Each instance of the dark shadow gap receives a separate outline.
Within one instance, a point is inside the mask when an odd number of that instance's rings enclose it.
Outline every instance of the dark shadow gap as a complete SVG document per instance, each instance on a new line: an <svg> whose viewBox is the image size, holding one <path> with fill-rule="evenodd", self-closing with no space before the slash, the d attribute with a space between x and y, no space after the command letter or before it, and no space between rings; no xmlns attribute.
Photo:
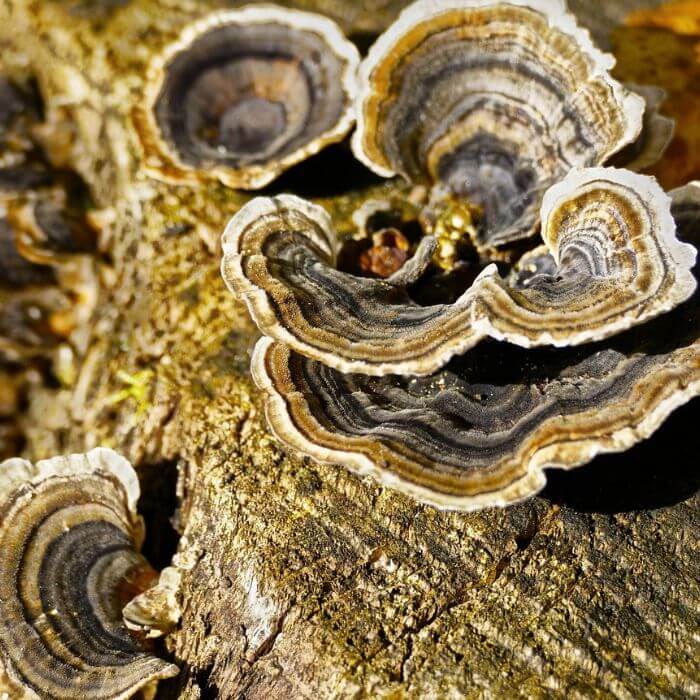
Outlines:
<svg viewBox="0 0 700 700"><path fill-rule="evenodd" d="M601 455L588 465L571 471L549 470L547 474L548 483L541 495L553 503L566 506L580 512L613 514L632 511L655 509L675 505L693 496L700 488L700 469L698 465L698 449L692 437L700 421L700 399L696 399L676 410L650 439L643 441L624 453Z"/></svg>
<svg viewBox="0 0 700 700"><path fill-rule="evenodd" d="M146 535L142 552L154 568L159 571L169 565L177 549L179 535L173 524L178 504L176 489L178 476L177 462L172 459L155 463L139 465L137 469L141 487L141 496L138 506L139 512L144 519L146 527Z"/></svg>
<svg viewBox="0 0 700 700"><path fill-rule="evenodd" d="M373 173L353 156L348 140L341 143L330 145L319 153L290 168L259 194L269 196L290 192L305 199L323 198L342 195L350 191L358 191L383 182L382 178Z"/></svg>

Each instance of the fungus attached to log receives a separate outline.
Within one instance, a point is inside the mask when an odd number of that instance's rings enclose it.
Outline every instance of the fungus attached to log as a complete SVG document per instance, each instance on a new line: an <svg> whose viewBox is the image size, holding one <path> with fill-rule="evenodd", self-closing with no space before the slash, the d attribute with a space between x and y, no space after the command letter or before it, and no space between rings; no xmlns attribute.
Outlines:
<svg viewBox="0 0 700 700"><path fill-rule="evenodd" d="M506 504L531 496L545 486L544 468L570 468L588 462L598 453L623 451L651 434L673 409L700 393L700 351L695 345L659 355L620 352L612 348L585 351L581 349L524 351L510 346L484 345L432 376L418 378L345 374L309 359L266 337L256 347L253 368L256 382L268 395L266 414L272 431L283 443L319 461L340 464L360 474L370 474L384 484L440 507L467 510ZM513 367L522 370L522 378L515 377Z"/></svg>
<svg viewBox="0 0 700 700"><path fill-rule="evenodd" d="M3 216L0 220L0 287L9 290L15 290L26 287L52 285L57 283L54 271L49 267L33 262L21 255L18 249L15 231L7 218Z"/></svg>
<svg viewBox="0 0 700 700"><path fill-rule="evenodd" d="M178 668L147 653L130 634L122 621L122 608L140 587L139 581L153 581L156 575L139 552L143 537L143 524L135 509L139 491L137 475L127 461L110 450L98 448L84 455L53 458L33 464L17 458L0 463L0 547L3 553L0 569L0 664L12 687L3 689L13 697L45 697L105 699L127 698L139 691L151 690L158 680L176 675Z"/></svg>
<svg viewBox="0 0 700 700"><path fill-rule="evenodd" d="M95 306L99 287L96 262L92 256L96 249L96 234L86 223L84 188L76 178L50 167L42 150L36 141L36 132L41 128L42 110L38 95L29 86L21 87L0 74L0 358L14 362L53 355L60 344L66 340L76 349L83 348L87 337L87 325Z"/></svg>
<svg viewBox="0 0 700 700"><path fill-rule="evenodd" d="M40 289L30 289L7 294L0 291L0 358L14 362L21 362L27 359L46 356L52 353L67 333L63 325L63 319L71 315L71 300L57 288L48 287Z"/></svg>
<svg viewBox="0 0 700 700"><path fill-rule="evenodd" d="M269 183L287 168L346 136L354 122L354 104L359 53L330 19L314 14L270 6L250 7L219 12L186 26L180 37L152 62L146 80L144 104L134 112L134 122L142 143L147 171L157 179L192 184L216 178L230 187L257 189Z"/></svg>
<svg viewBox="0 0 700 700"><path fill-rule="evenodd" d="M37 152L32 137L32 129L40 120L40 110L38 97L31 89L24 89L14 83L5 76L0 75L0 194L20 192L28 189L47 185L50 180L50 175L42 159Z"/></svg>
<svg viewBox="0 0 700 700"><path fill-rule="evenodd" d="M575 170L545 195L542 207L542 236L552 258L546 274L530 276L523 284L500 278L493 264L485 269L455 303L421 306L411 299L408 288L428 265L435 243L428 237L407 265L411 274L399 272L384 281L357 277L334 269L336 241L330 219L322 208L291 196L255 199L238 212L224 232L222 273L230 289L243 298L261 332L291 346L295 351L342 371L355 371L371 374L429 374L488 336L526 347L546 345L569 346L602 339L673 308L691 295L697 282L690 271L695 261L695 249L677 240L668 197L651 178L611 168Z"/></svg>
<svg viewBox="0 0 700 700"><path fill-rule="evenodd" d="M95 261L91 255L95 250L95 236L85 222L83 212L73 211L67 205L65 191L58 189L34 191L5 197L0 212L0 353L14 360L49 353L63 340L79 345L97 301L98 283Z"/></svg>
<svg viewBox="0 0 700 700"><path fill-rule="evenodd" d="M492 341L481 345L430 377L374 376L344 373L301 355L268 337L259 340L251 363L255 381L266 394L266 416L273 432L284 444L319 461L340 464L360 474L370 474L384 484L439 507L467 510L510 503L534 494L545 485L544 468L571 468L590 461L597 453L623 451L652 434L674 409L700 394L700 291L672 312L598 344L565 349L545 348L526 350ZM700 246L700 184L673 191L673 211L684 239ZM549 274L551 257L541 251L528 261L533 273Z"/></svg>
<svg viewBox="0 0 700 700"><path fill-rule="evenodd" d="M86 223L83 212L72 211L68 205L66 192L59 188L48 191L9 208L9 217L17 232L17 246L25 257L42 264L50 265L66 260L67 256L96 253L95 234Z"/></svg>
<svg viewBox="0 0 700 700"><path fill-rule="evenodd" d="M488 0L420 0L407 8L371 49L361 68L357 113L358 127L352 144L357 157L382 176L400 175L415 183L438 184L484 209L477 243L484 248L502 246L537 233L537 214L544 192L573 167L596 167L637 137L641 129L644 101L609 76L615 58L594 48L587 31L580 28L562 0L511 0L507 4Z"/></svg>

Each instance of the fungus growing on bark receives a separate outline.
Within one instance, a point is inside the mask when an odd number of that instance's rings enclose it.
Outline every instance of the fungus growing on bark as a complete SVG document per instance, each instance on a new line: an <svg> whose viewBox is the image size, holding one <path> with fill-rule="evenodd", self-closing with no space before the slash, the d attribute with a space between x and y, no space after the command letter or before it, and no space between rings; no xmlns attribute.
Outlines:
<svg viewBox="0 0 700 700"><path fill-rule="evenodd" d="M29 191L5 197L0 207L0 352L14 360L48 353L65 339L79 345L83 342L80 336L95 307L98 291L98 283L95 262L90 254L95 250L95 237L80 212L73 212L67 204L65 192L58 188L50 190Z"/></svg>
<svg viewBox="0 0 700 700"><path fill-rule="evenodd" d="M352 144L357 157L383 177L399 174L413 182L437 185L484 208L476 243L484 249L502 246L537 233L537 214L545 191L573 167L596 167L639 136L645 101L609 76L615 58L594 47L587 31L579 27L562 0L513 0L503 4L490 0L420 0L407 8L393 25L376 41L361 66L357 113L358 127Z"/></svg>
<svg viewBox="0 0 700 700"><path fill-rule="evenodd" d="M156 585L137 596L126 605L123 611L124 622L129 629L145 638L156 638L162 636L172 630L181 617L181 606L178 597L182 574L178 566L169 566L162 571Z"/></svg>
<svg viewBox="0 0 700 700"><path fill-rule="evenodd" d="M94 253L96 249L95 232L87 225L83 213L71 210L64 189L54 188L9 207L9 217L16 231L16 245L25 257L41 264L51 265L66 260L70 256Z"/></svg>
<svg viewBox="0 0 700 700"><path fill-rule="evenodd" d="M0 221L0 286L7 290L36 286L52 285L56 283L55 273L51 268L31 261L21 255L18 249L15 233L12 226L5 216Z"/></svg>
<svg viewBox="0 0 700 700"><path fill-rule="evenodd" d="M144 102L134 113L134 122L142 144L147 172L166 181L191 184L216 179L233 188L256 189L268 184L286 169L345 136L354 123L354 104L359 54L333 21L320 15L266 5L221 11L187 25L178 39L152 61L146 79Z"/></svg>
<svg viewBox="0 0 700 700"><path fill-rule="evenodd" d="M21 254L17 242L17 233L4 210L0 216L0 355L13 361L50 351L60 342L61 318L70 311L70 299L59 289L56 272L52 267L34 262Z"/></svg>
<svg viewBox="0 0 700 700"><path fill-rule="evenodd" d="M255 382L266 394L266 417L273 432L282 443L319 461L342 465L359 474L370 474L382 483L438 507L466 510L511 503L535 494L545 485L545 468L575 468L603 452L621 452L651 435L674 409L700 394L700 293L693 282L694 295L672 311L643 325L629 324L627 330L603 341L574 348L523 349L489 340L428 377L347 373L296 352L293 348L270 337L260 338L253 354L252 371ZM654 245L661 249L666 224L644 242L644 236L628 237L620 220L642 210L655 217L647 206L632 206L633 196L622 209L612 205L622 188L634 186L634 194L657 189L650 178L613 170L594 169L595 177L587 180L585 172L574 172L567 180L578 189L576 207L561 197L567 183L546 196L544 207L550 214L544 235L558 234L558 262L545 245L525 254L508 281L513 288L542 287L543 281L560 275L562 260L569 255L573 277L589 266L599 271L631 253L632 247ZM691 245L667 240L691 268L696 257L688 249L700 247L700 182L671 192L672 212L680 237ZM599 213L579 243L567 238L593 201ZM618 252L595 263L597 246L618 245ZM601 227L603 211L619 223L606 237ZM641 257L633 264L643 276L650 263ZM653 291L642 305L654 303Z"/></svg>
<svg viewBox="0 0 700 700"><path fill-rule="evenodd" d="M319 461L339 464L436 506L464 510L508 504L535 494L545 485L544 468L570 468L588 462L598 453L622 451L650 435L674 409L700 393L699 349L684 347L664 355L627 355L612 348L586 352L581 349L523 351L515 347L489 344L479 347L430 377L373 376L343 373L295 353L287 346L263 337L256 348L252 370L259 387L268 393L266 414L272 431L282 443ZM522 378L514 377L513 366L523 370Z"/></svg>
<svg viewBox="0 0 700 700"><path fill-rule="evenodd" d="M89 319L95 306L98 290L97 270L92 254L96 249L95 233L87 226L80 184L66 173L51 169L35 139L35 133L41 124L41 107L38 95L28 86L20 87L4 76L0 76L0 359L22 363L25 359L50 356L61 343L67 340L75 347L83 345Z"/></svg>
<svg viewBox="0 0 700 700"><path fill-rule="evenodd" d="M38 155L32 137L32 129L40 119L39 97L30 90L24 89L14 83L5 76L0 75L0 198L3 194L17 192L46 185L51 179L45 164Z"/></svg>
<svg viewBox="0 0 700 700"><path fill-rule="evenodd" d="M438 507L466 510L511 503L537 493L545 484L545 468L572 468L588 462L598 453L623 451L651 435L674 409L700 394L700 294L697 289L693 297L671 312L605 341L575 348L543 348L526 350L490 340L428 377L382 376L344 373L294 352L289 346L264 337L257 344L252 361L253 378L266 395L266 415L272 431L284 444L319 461L340 464L357 473L372 475L382 483ZM673 211L681 237L700 246L700 182L673 192ZM525 263L532 277L552 274L552 257L540 249Z"/></svg>
<svg viewBox="0 0 700 700"><path fill-rule="evenodd" d="M144 534L143 522L135 510L139 492L138 479L129 462L110 450L99 448L83 455L71 455L33 463L13 458L0 464L0 546L4 555L0 564L0 660L14 692L29 698L44 697L112 699L130 697L140 690L152 690L157 681L178 674L177 667L154 656L139 645L122 622L122 608L132 597L155 579L156 574L139 552Z"/></svg>
<svg viewBox="0 0 700 700"><path fill-rule="evenodd" d="M323 209L293 196L254 199L234 216L223 235L222 274L230 289L244 299L254 320L263 333L290 346L298 352L340 370L373 374L429 374L488 336L526 347L546 345L565 346L600 340L673 308L691 295L697 282L690 271L695 261L695 249L676 240L669 199L653 179L626 171L608 168L575 170L545 195L542 206L542 237L552 258L546 274L535 275L518 284L518 278L501 279L493 265L487 267L455 303L421 306L412 299L408 288L428 266L436 242L426 237L415 257L406 264L410 273L398 272L384 281L359 277L335 270L336 240L330 219Z"/></svg>

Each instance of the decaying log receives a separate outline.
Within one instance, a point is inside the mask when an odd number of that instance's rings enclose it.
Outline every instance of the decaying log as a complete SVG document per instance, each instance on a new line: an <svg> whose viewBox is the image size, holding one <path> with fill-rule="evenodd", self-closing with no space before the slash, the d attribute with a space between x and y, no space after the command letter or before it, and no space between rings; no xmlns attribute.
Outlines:
<svg viewBox="0 0 700 700"><path fill-rule="evenodd" d="M223 4L200 0L3 0L0 20L6 68L36 76L46 104L46 138L52 159L77 170L90 187L105 224L102 299L87 352L73 386L36 392L26 422L29 458L104 445L118 449L139 466L147 494L160 565L169 539L160 506L172 502L176 464L178 508L173 517L180 535L182 621L164 642L169 657L182 668L181 676L162 688L164 696L190 698L700 697L700 526L696 445L697 402L679 411L654 439L621 456L606 457L575 473L552 475L545 494L515 507L464 515L438 511L333 467L320 466L285 454L265 429L260 399L248 375L249 352L256 336L244 308L226 291L220 277L218 239L226 221L248 197L218 185L195 189L162 185L143 176L129 119L148 58L190 18ZM289 172L273 186L275 192L290 190L326 204L341 223L361 201L401 185L372 178L340 145ZM305 0L295 4L328 13L360 40L385 25L402 1Z"/></svg>

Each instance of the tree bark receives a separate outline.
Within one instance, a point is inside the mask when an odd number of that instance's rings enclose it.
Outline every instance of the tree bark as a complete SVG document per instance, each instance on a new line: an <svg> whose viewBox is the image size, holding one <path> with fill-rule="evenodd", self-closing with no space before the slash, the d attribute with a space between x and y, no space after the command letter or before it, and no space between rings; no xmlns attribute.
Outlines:
<svg viewBox="0 0 700 700"><path fill-rule="evenodd" d="M545 494L514 507L464 514L437 511L337 467L318 465L285 453L266 430L259 396L248 375L249 351L257 336L243 306L227 292L219 274L218 235L247 196L215 185L197 189L164 185L143 177L129 119L150 57L190 19L224 3L195 0L135 0L128 2L65 0L3 0L1 14L5 63L36 75L43 94L53 157L74 167L88 183L105 222L102 295L89 346L74 384L61 390L36 390L26 423L30 458L104 445L120 450L138 466L146 492L154 556L164 558L168 537L162 511L174 498L176 464L178 509L173 516L180 537L182 620L166 640L166 651L182 669L180 677L160 690L166 698L224 698L700 697L700 571L697 454L689 428L697 423L698 402L680 410L653 440L623 455L605 457L573 474L552 474ZM403 186L372 178L339 146L284 175L274 187L312 197L330 208L342 231L357 203ZM304 0L295 4L330 14L360 41L382 28L405 1Z"/></svg>

